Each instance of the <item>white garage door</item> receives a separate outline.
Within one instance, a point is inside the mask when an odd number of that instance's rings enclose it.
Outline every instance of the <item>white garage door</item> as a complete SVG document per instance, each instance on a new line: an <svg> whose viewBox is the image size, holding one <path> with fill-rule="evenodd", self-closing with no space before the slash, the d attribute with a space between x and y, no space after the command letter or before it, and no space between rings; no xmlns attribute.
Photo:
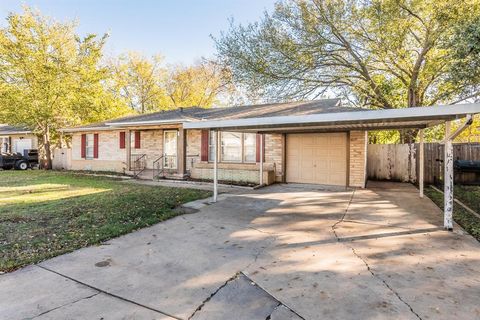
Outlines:
<svg viewBox="0 0 480 320"><path fill-rule="evenodd" d="M315 133L311 134L287 134L286 167L286 178L287 182L337 185L345 186L347 173L347 138L346 133Z"/></svg>
<svg viewBox="0 0 480 320"><path fill-rule="evenodd" d="M24 150L28 149L32 149L32 140L30 139L17 139L13 140L13 152L16 153L24 154Z"/></svg>

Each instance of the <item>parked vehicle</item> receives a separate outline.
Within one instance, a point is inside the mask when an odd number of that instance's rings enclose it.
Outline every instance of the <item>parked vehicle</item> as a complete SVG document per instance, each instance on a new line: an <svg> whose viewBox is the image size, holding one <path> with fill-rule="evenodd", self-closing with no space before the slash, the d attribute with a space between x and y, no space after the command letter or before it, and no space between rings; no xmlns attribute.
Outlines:
<svg viewBox="0 0 480 320"><path fill-rule="evenodd" d="M24 150L24 156L19 153L0 153L0 169L9 170L7 169L25 170L29 168L33 168L38 166L39 162L38 161L38 151L36 149L32 149L28 150Z"/></svg>

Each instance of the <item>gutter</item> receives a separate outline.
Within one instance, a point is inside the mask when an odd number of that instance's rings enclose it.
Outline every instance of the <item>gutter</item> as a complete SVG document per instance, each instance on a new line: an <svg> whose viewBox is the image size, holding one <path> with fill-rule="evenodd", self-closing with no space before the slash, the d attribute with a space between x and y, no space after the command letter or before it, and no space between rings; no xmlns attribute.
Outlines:
<svg viewBox="0 0 480 320"><path fill-rule="evenodd" d="M106 131L115 130L115 128L109 127L89 127L87 128L63 128L59 130L60 132L65 133L86 132L87 131Z"/></svg>
<svg viewBox="0 0 480 320"><path fill-rule="evenodd" d="M189 122L191 120L183 119L174 119L170 120L157 120L145 121L125 122L106 122L105 125L111 126L122 127L136 125L145 125L166 124L181 124L185 122Z"/></svg>
<svg viewBox="0 0 480 320"><path fill-rule="evenodd" d="M26 134L33 134L33 132L31 131L12 131L4 132L0 131L0 135L9 135Z"/></svg>

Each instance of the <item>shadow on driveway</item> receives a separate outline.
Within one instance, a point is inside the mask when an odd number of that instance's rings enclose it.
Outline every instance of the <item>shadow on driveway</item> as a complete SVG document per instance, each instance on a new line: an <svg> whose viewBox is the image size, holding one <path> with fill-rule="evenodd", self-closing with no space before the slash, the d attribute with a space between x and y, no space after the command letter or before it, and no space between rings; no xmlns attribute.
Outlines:
<svg viewBox="0 0 480 320"><path fill-rule="evenodd" d="M454 233L442 231L443 214L428 198L420 199L413 185L392 183L376 183L363 190L326 189L318 186L280 185L223 196L223 200L215 204L202 206L197 213L184 215L109 241L100 246L85 248L0 277L0 313L3 319L35 318L40 319L74 318L91 319L95 317L135 319L366 319L471 319L479 317L478 295L480 291L480 244L457 227Z"/></svg>

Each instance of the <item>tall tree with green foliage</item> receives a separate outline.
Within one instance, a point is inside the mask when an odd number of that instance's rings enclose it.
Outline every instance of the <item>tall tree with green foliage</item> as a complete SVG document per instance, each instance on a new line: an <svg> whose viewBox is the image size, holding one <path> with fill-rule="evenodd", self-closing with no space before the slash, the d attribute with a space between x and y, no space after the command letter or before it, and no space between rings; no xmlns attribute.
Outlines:
<svg viewBox="0 0 480 320"><path fill-rule="evenodd" d="M234 88L231 82L231 75L229 70L214 62L204 60L190 66L176 66L171 68L165 85L166 92L170 100L169 105L176 107L192 106L209 107L219 102L219 96L223 94L233 94Z"/></svg>
<svg viewBox="0 0 480 320"><path fill-rule="evenodd" d="M260 90L268 97L287 99L315 98L329 93L344 97L357 106L379 109L401 108L456 103L480 94L477 87L478 79L474 74L465 73L463 81L457 81L452 75L455 65L459 60L455 47L447 45L457 34L459 26L480 16L479 2L475 0L286 0L277 2L273 13L266 13L260 22L246 25L236 25L232 22L230 29L222 34L216 41L219 56L232 70L234 79L252 90ZM417 131L405 131L400 139L404 142L412 141Z"/></svg>
<svg viewBox="0 0 480 320"><path fill-rule="evenodd" d="M44 16L26 6L22 14L10 13L7 18L7 25L0 30L0 122L28 126L41 138L41 143L46 162L46 168L51 168L52 158L51 152L53 145L59 138L59 128L67 127L101 120L125 114L126 109L104 90L103 82L109 75L108 70L99 65L106 36L100 37L91 34L81 39L75 32L75 23L71 22L61 23Z"/></svg>
<svg viewBox="0 0 480 320"><path fill-rule="evenodd" d="M220 94L230 93L232 89L230 74L226 69L212 61L201 61L189 66L178 65L168 66L163 64L161 56L146 57L136 53L128 53L121 56L111 63L114 76L111 87L113 94L129 105L131 109L141 113L194 106L209 107L218 102Z"/></svg>
<svg viewBox="0 0 480 320"><path fill-rule="evenodd" d="M132 110L143 113L161 110L168 100L163 84L165 83L167 75L167 70L162 64L162 57L158 55L153 56L149 58L135 52L129 52L129 53L121 55L112 63L113 75L113 84L112 88L115 95L129 105Z"/></svg>

